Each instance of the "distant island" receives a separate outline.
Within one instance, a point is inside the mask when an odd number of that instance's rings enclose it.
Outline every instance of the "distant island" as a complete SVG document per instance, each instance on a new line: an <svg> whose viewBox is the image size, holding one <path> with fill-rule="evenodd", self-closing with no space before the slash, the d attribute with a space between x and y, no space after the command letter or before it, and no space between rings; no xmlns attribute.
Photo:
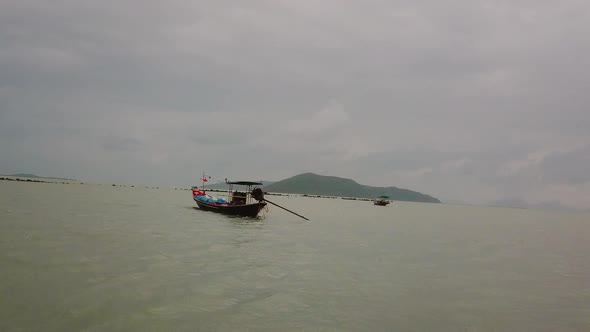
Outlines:
<svg viewBox="0 0 590 332"><path fill-rule="evenodd" d="M360 184L351 179L342 178L333 176L324 176L312 173L304 173L264 186L263 189L268 192L285 193L316 195L345 197L370 198L384 195L389 196L391 200L417 202L442 203L437 198L411 190L394 187L373 187Z"/></svg>
<svg viewBox="0 0 590 332"><path fill-rule="evenodd" d="M321 197L325 196L334 198L339 197L346 199L354 199L367 200L381 196L388 196L390 200L416 202L441 203L438 199L432 196L418 192L393 186L387 187L377 187L362 185L350 179L332 176L325 176L312 173L303 173L277 182L265 181L261 181L263 190L271 195L292 194L296 194ZM68 178L60 178L44 177L26 173L16 173L18 174L1 175L0 180L9 181L48 183L61 183L52 180L68 181L61 184L67 184L80 181ZM228 187L225 182L217 182L219 183L206 184L205 189L214 191L226 191ZM127 187L126 185L122 185L112 184L113 187ZM155 189L159 189L159 187L151 187ZM180 190L190 190L185 188ZM136 187L132 185L129 187Z"/></svg>
<svg viewBox="0 0 590 332"><path fill-rule="evenodd" d="M15 174L3 175L6 176L18 178L19 178L41 179L58 180L71 181L75 181L77 182L79 180L67 178L66 178L44 177L35 175L35 174L22 173L19 173Z"/></svg>

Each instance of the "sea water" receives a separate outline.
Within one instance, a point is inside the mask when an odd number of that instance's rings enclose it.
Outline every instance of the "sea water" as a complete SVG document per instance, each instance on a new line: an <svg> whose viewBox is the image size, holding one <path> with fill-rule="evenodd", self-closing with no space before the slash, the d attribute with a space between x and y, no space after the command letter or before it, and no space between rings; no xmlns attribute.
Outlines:
<svg viewBox="0 0 590 332"><path fill-rule="evenodd" d="M365 201L300 197L266 196L271 200L309 218L309 222L271 205L260 219L229 217L197 209L189 191L90 184L21 183L1 181L0 186L0 331L590 331L590 215L585 213L395 202L384 208Z"/></svg>

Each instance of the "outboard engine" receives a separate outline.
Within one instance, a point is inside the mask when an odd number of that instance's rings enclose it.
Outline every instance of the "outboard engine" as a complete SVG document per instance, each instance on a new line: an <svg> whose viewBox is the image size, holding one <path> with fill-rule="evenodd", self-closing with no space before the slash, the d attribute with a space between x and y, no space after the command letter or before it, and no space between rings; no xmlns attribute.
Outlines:
<svg viewBox="0 0 590 332"><path fill-rule="evenodd" d="M251 193L251 196L258 201L263 201L264 199L264 193L261 188L254 188Z"/></svg>

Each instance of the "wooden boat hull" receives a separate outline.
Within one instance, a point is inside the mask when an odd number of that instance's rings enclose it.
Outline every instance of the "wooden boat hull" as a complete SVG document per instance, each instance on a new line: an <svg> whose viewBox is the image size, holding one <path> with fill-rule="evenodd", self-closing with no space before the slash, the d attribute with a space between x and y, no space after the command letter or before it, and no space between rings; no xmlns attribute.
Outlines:
<svg viewBox="0 0 590 332"><path fill-rule="evenodd" d="M389 204L391 202L387 201L374 201L374 205L381 206L385 206Z"/></svg>
<svg viewBox="0 0 590 332"><path fill-rule="evenodd" d="M232 215L248 217L257 217L260 211L266 206L266 202L259 202L250 204L236 205L218 205L200 201L195 199L195 201L200 208L206 211L210 211L219 213L227 215Z"/></svg>

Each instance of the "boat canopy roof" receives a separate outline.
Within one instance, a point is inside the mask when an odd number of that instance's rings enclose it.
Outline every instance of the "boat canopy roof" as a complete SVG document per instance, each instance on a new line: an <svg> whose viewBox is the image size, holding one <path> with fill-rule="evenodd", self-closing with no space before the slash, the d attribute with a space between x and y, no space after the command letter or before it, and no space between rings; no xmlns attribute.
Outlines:
<svg viewBox="0 0 590 332"><path fill-rule="evenodd" d="M379 196L379 198L387 199L390 197L387 195L383 195Z"/></svg>
<svg viewBox="0 0 590 332"><path fill-rule="evenodd" d="M261 182L245 181L228 181L227 184L234 185L242 185L247 186L258 185L262 185L262 183Z"/></svg>

